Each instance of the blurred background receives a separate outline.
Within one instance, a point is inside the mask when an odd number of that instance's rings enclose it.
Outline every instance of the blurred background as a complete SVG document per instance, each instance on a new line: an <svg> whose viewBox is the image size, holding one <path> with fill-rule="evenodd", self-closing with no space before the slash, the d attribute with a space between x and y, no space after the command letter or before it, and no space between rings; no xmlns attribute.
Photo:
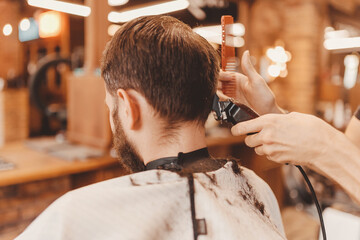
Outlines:
<svg viewBox="0 0 360 240"><path fill-rule="evenodd" d="M221 50L221 31L220 20L222 15L234 16L233 43L236 52L235 69L241 73L240 60L243 52L249 48L253 64L275 93L279 104L284 109L316 115L340 130L344 129L360 102L359 67L360 37L360 0L184 0L162 1L127 0L0 0L0 239L13 239L54 200L70 190L100 181L127 174L120 166L111 150L111 133L108 121L108 113L104 104L104 85L100 75L100 59L106 43L121 25L138 16L160 14L171 15L187 23L198 33L211 42L216 49ZM211 153L218 157L234 156L240 159L243 165L253 170L270 185L279 202L288 239L318 239L319 223L311 197L300 175L290 166L280 166L254 154L253 150L246 147L243 142L243 137L232 137L227 128L220 126L209 119L207 126L207 140ZM340 189L329 180L311 171L307 171L323 207L331 207L342 213L349 213L354 217L359 215L359 210Z"/></svg>

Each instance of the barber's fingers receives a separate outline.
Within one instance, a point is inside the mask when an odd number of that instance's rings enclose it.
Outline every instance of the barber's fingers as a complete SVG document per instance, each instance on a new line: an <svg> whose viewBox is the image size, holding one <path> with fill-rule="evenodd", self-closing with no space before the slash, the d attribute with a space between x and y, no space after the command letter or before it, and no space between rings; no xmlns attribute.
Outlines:
<svg viewBox="0 0 360 240"><path fill-rule="evenodd" d="M221 81L229 81L235 78L235 80L238 86L240 86L241 90L243 91L248 83L248 77L243 74L236 72L229 72L223 71L221 70L219 74L219 84L221 87ZM219 86L218 87L219 89Z"/></svg>
<svg viewBox="0 0 360 240"><path fill-rule="evenodd" d="M297 162L295 162L289 158L287 154L281 149L283 148L275 148L265 144L266 145L261 145L257 147L254 148L254 150L257 155L264 156L269 160L280 164L300 164Z"/></svg>
<svg viewBox="0 0 360 240"><path fill-rule="evenodd" d="M278 162L278 161L274 155L269 153L267 149L268 149L266 145L263 145L259 146L255 148L254 147L254 151L255 151L257 155L264 156L266 156L267 159L274 162Z"/></svg>
<svg viewBox="0 0 360 240"><path fill-rule="evenodd" d="M236 76L236 82L239 87L240 87L240 91L244 94L249 93L249 81L248 77L240 73L237 73Z"/></svg>
<svg viewBox="0 0 360 240"><path fill-rule="evenodd" d="M228 81L232 79L234 74L233 72L228 72L220 70L219 75L219 80L222 81L220 80Z"/></svg>
<svg viewBox="0 0 360 240"><path fill-rule="evenodd" d="M262 145L263 143L261 135L262 135L261 133L257 133L257 134L250 135L245 138L245 144L250 147L254 148Z"/></svg>
<svg viewBox="0 0 360 240"><path fill-rule="evenodd" d="M258 118L254 119L243 122L241 122L232 127L231 130L232 134L236 136L241 135L246 135L246 134L259 132L263 129L264 125L264 122L261 116Z"/></svg>
<svg viewBox="0 0 360 240"><path fill-rule="evenodd" d="M226 95L221 91L217 90L217 92L216 93L220 100L221 101L226 101L231 97L229 97Z"/></svg>
<svg viewBox="0 0 360 240"><path fill-rule="evenodd" d="M237 72L229 72L223 71L221 70L220 72L219 79L222 80L228 81L233 79L234 77L236 81L236 82L242 86L246 83L248 82L248 77L241 73Z"/></svg>
<svg viewBox="0 0 360 240"><path fill-rule="evenodd" d="M257 155L264 156L266 156L267 159L274 162L278 162L279 163L278 159L277 158L276 154L275 154L271 151L269 146L267 145L263 145L259 146L255 148L254 147L254 152L255 151Z"/></svg>
<svg viewBox="0 0 360 240"><path fill-rule="evenodd" d="M260 75L257 72L255 68L251 62L249 50L245 51L242 57L241 63L242 69L245 74L222 71L220 71L219 76L219 80L222 81L228 81L232 79L235 76L237 84L241 87L242 91L248 89L248 85L254 83L254 81L257 83L261 83L264 81Z"/></svg>
<svg viewBox="0 0 360 240"><path fill-rule="evenodd" d="M254 148L254 150L256 154L261 156L265 154L263 149L263 145L261 145L259 146Z"/></svg>

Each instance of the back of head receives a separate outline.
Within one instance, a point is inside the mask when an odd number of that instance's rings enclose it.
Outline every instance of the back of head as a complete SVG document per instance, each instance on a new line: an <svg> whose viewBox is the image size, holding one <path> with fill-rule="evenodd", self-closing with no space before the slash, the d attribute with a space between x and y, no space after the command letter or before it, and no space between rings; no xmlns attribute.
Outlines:
<svg viewBox="0 0 360 240"><path fill-rule="evenodd" d="M133 89L141 93L159 116L171 124L188 121L195 121L204 123L211 110L212 99L215 93L219 68L219 55L205 39L193 32L189 26L171 16L148 16L135 19L123 25L116 33L104 52L102 66L102 75L105 80L106 88L113 96L118 88Z"/></svg>

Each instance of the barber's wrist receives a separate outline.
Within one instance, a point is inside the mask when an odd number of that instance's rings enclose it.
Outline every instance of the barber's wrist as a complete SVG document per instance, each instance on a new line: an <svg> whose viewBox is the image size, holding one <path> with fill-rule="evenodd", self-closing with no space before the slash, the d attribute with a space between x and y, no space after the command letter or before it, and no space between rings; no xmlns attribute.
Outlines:
<svg viewBox="0 0 360 240"><path fill-rule="evenodd" d="M275 101L272 103L272 107L269 109L269 113L282 114L284 114L289 113L287 111L278 106L278 105Z"/></svg>

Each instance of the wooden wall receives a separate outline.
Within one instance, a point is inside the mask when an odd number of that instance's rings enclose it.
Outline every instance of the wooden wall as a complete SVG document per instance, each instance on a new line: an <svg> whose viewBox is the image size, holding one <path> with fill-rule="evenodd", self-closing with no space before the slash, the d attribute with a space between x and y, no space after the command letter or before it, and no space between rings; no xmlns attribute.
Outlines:
<svg viewBox="0 0 360 240"><path fill-rule="evenodd" d="M281 42L288 51L292 54L292 58L288 65L288 76L284 78L278 78L270 84L276 95L278 102L282 107L292 111L297 111L307 113L314 113L317 87L316 85L319 71L319 49L322 45L323 27L323 20L324 16L323 9L324 5L314 0L307 0L303 1L295 0L276 1L258 0L251 7L250 25L248 29L250 32L250 52L258 58L264 55L267 48L275 46L277 42Z"/></svg>
<svg viewBox="0 0 360 240"><path fill-rule="evenodd" d="M20 2L11 0L1 0L0 3L0 64L1 62L0 71L0 77L5 79L7 78L11 78L21 73L22 69L21 61L22 57L21 45L18 39L18 31L17 26L19 22L20 16L20 10L19 6ZM4 36L2 32L3 26L8 23L12 24L13 30L11 36Z"/></svg>

